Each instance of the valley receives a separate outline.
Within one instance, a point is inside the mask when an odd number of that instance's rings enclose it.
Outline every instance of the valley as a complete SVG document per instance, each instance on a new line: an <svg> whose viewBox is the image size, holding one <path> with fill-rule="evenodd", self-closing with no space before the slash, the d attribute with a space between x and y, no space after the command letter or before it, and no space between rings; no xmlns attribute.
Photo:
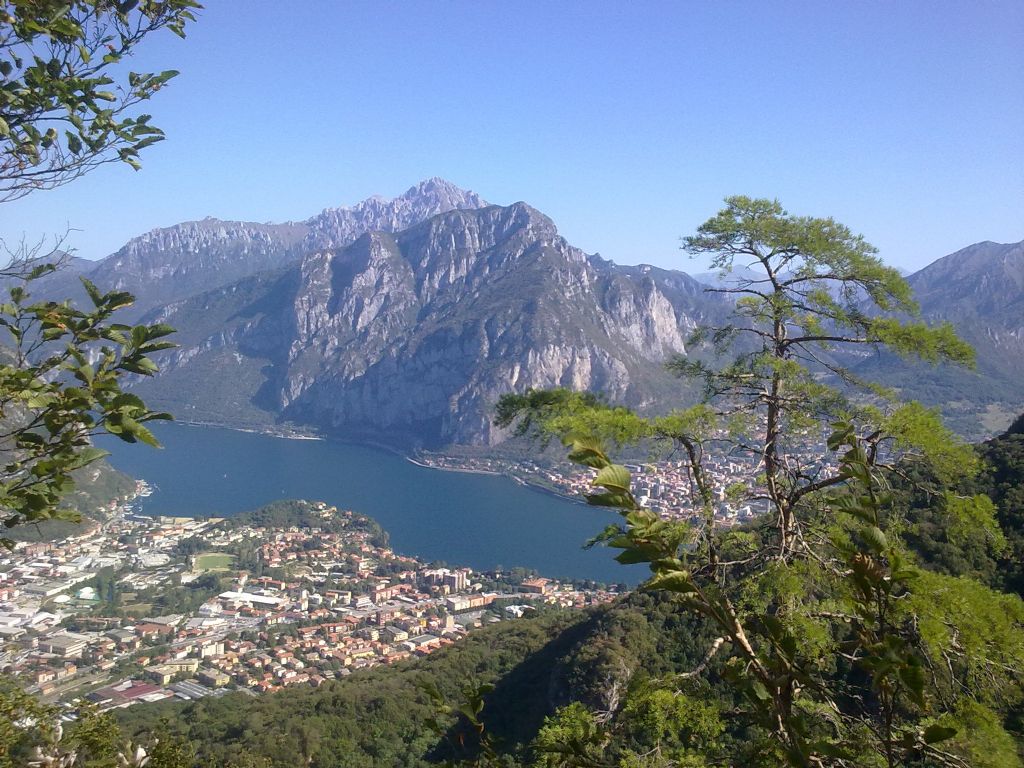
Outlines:
<svg viewBox="0 0 1024 768"><path fill-rule="evenodd" d="M0 8L0 643L0 768L1024 768L1024 132L1024 5L1008 0L980 3L207 3L202 0L7 0Z"/></svg>

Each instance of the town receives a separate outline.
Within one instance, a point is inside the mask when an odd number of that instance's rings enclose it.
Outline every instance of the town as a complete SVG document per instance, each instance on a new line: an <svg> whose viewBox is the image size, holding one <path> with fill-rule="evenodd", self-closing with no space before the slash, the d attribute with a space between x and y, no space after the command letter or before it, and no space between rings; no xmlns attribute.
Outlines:
<svg viewBox="0 0 1024 768"><path fill-rule="evenodd" d="M570 585L525 572L477 573L467 568L437 566L395 553L386 543L386 534L371 519L318 502L279 502L254 513L227 519L156 518L139 515L131 498L109 506L100 522L61 542L20 543L0 558L0 667L29 691L69 705L86 700L103 710L172 698L193 699L241 690L256 694L298 685L315 686L363 668L426 654L453 643L472 629L554 606L579 607L611 601L621 590L600 585ZM137 493L150 493L143 482Z"/></svg>
<svg viewBox="0 0 1024 768"><path fill-rule="evenodd" d="M445 470L488 473L508 475L521 482L580 501L595 490L592 483L597 471L578 468L564 461L537 459L529 460L505 458L456 456L438 453L421 453L416 460L421 465ZM745 523L768 510L769 504L756 484L761 458L748 451L705 455L703 465L711 484L716 526L731 527ZM679 458L663 458L649 461L624 463L632 476L634 494L640 505L669 520L690 520L696 517L692 476L688 462ZM839 470L833 457L821 458L824 453L821 442L806 438L791 450L801 466L815 466L825 477Z"/></svg>

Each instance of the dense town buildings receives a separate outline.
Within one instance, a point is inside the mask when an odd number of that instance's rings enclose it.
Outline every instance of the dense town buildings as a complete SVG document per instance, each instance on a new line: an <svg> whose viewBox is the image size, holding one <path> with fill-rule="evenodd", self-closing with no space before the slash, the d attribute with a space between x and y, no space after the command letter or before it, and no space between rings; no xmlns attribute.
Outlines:
<svg viewBox="0 0 1024 768"><path fill-rule="evenodd" d="M467 568L435 567L398 554L380 542L366 518L319 503L296 502L313 515L313 525L261 525L218 520L151 518L134 515L131 502L111 510L104 522L61 542L20 544L0 557L0 667L31 691L55 699L87 698L103 709L174 697L190 699L235 689L259 693L297 685L316 685L366 667L429 653L454 642L476 625L518 617L543 605L582 606L613 599L614 591L574 588L551 580L478 574ZM183 602L164 611L172 598Z"/></svg>

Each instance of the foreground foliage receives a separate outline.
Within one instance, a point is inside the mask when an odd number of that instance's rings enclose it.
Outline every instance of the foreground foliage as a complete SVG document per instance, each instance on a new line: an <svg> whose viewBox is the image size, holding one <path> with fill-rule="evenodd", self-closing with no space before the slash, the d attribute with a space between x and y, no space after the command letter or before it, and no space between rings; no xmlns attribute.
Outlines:
<svg viewBox="0 0 1024 768"><path fill-rule="evenodd" d="M148 409L140 398L121 389L128 375L150 376L158 370L149 356L174 345L164 339L173 331L163 324L130 327L113 321L114 313L134 303L131 295L120 291L104 292L83 278L89 305L84 310L65 302L31 302L29 288L32 281L54 270L67 256L56 249L40 256L40 246L9 247L0 242L10 260L0 270L9 297L0 306L0 424L0 517L6 529L56 518L77 521L77 514L59 503L74 488L74 472L97 461L104 453L91 446L90 436L103 431L130 442L157 443L143 423L170 416ZM193 0L146 0L118 3L95 0L15 0L0 7L0 203L65 184L107 162L123 162L137 169L141 150L163 139L163 133L135 109L164 87L177 72L140 73L123 70L124 62L148 36L166 29L182 37L198 6Z"/></svg>
<svg viewBox="0 0 1024 768"><path fill-rule="evenodd" d="M186 24L193 20L198 4L192 0L147 0L114 3L101 0L12 0L0 9L0 203L15 199L35 191L60 186L107 162L124 162L137 169L140 150L165 138L161 130L150 123L150 115L135 113L135 108L164 87L178 72L122 74L118 67L146 37L164 28L183 37Z"/></svg>
<svg viewBox="0 0 1024 768"><path fill-rule="evenodd" d="M717 636L687 679L702 676L713 664L739 701L731 714L762 735L761 765L824 766L968 766L984 753L1006 765L1017 764L1014 754L993 747L1010 739L999 724L1020 701L1024 650L1024 606L1016 596L1000 595L980 583L921 570L905 540L908 506L893 488L924 475L943 495L949 526L989 532L984 546L997 550L1004 544L988 497L956 494L979 469L974 454L955 440L933 413L915 404L899 404L893 393L857 380L832 352L839 347L879 348L932 362L973 363L972 352L947 325L932 329L917 321L909 287L896 271L881 264L870 245L833 220L791 216L777 202L736 197L685 242L690 253L708 254L725 278L735 265L754 270L758 276L731 280L722 290L736 298L735 324L700 331L694 337L733 357L718 367L679 357L669 367L705 383L706 404L649 420L590 396L559 390L507 396L499 403L498 423L544 439L561 438L572 461L595 470L589 503L618 509L624 519L597 538L620 551L619 562L648 564L653 574L643 588L665 591L714 627ZM613 446L640 442L664 446L682 457L690 471L694 519L668 522L642 507L631 492L631 473L608 456ZM767 508L755 524L742 530L717 525L715 492L705 457L711 454L753 456L760 475L727 491L731 499ZM619 707L588 739L563 749L563 764L601 765L594 747L627 725L627 708ZM733 759L704 743L691 756L641 755L643 765L695 764ZM827 435L827 451L812 450ZM973 728L970 719L992 727Z"/></svg>
<svg viewBox="0 0 1024 768"><path fill-rule="evenodd" d="M82 280L94 307L85 311L64 303L32 303L23 284L9 288L10 301L0 304L0 324L8 334L5 359L0 365L0 461L0 508L6 528L52 519L79 520L77 511L60 505L63 498L74 489L74 472L102 458L107 453L91 445L91 436L102 433L112 434L128 442L158 443L144 423L171 416L148 409L140 398L121 389L127 375L152 375L157 369L149 355L176 345L164 339L174 330L161 324L131 327L112 322L115 311L132 303L132 296L122 292L100 293L90 282ZM50 269L45 266L31 270L26 282Z"/></svg>
<svg viewBox="0 0 1024 768"><path fill-rule="evenodd" d="M0 768L141 768L190 768L194 763L194 753L186 743L172 736L146 736L143 742L133 743L124 739L113 717L83 706L78 712L78 719L67 727L60 722L60 708L44 704L23 692L8 681L0 680Z"/></svg>

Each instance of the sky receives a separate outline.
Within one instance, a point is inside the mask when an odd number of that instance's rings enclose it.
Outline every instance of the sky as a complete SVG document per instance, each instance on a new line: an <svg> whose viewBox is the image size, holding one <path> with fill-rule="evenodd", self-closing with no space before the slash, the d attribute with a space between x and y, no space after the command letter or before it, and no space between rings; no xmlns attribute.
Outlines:
<svg viewBox="0 0 1024 768"><path fill-rule="evenodd" d="M679 249L680 237L691 233L733 194L776 198L794 214L835 217L878 247L884 260L911 271L973 242L1024 240L1024 4L1020 0L791 2L527 2L386 2L210 0L183 42L169 33L144 41L131 65L139 72L175 68L182 74L145 107L169 138L144 152L142 172L110 165L58 190L39 192L0 207L0 239L34 241L70 230L68 242L80 257L102 258L145 230L205 217L273 222L308 218L324 208L352 204L373 194L395 197L422 179L439 175L500 205L523 200L550 216L570 243L623 264L645 263L700 272Z"/></svg>

